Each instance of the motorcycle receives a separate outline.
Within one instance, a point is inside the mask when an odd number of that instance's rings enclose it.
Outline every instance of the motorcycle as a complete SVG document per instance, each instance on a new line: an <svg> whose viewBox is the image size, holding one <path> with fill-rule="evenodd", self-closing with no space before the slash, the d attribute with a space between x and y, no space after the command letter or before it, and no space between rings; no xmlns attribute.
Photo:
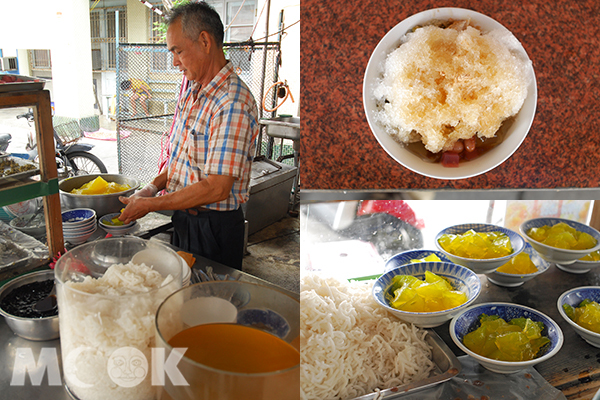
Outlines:
<svg viewBox="0 0 600 400"><path fill-rule="evenodd" d="M71 176L84 175L98 173L107 173L107 170L103 162L96 156L90 152L94 145L76 142L70 143L65 143L60 137L54 128L54 135L56 154L56 159L59 178L63 179ZM28 137L26 148L26 153L10 153L11 156L18 157L30 161L38 162L38 152L37 145L32 131L30 131ZM13 136L6 134L0 134L0 152L6 152ZM18 115L17 119L25 118L30 128L34 122L34 117L33 110L29 109L27 113Z"/></svg>
<svg viewBox="0 0 600 400"><path fill-rule="evenodd" d="M423 235L421 231L424 227L424 221L416 216L414 212L408 204L402 200L364 200L360 201L351 201L312 203L308 204L311 215L329 229L322 232L322 241L328 241L324 238L329 236L335 237L358 240L372 243L383 259L387 259L396 254L403 251L422 248L424 244Z"/></svg>

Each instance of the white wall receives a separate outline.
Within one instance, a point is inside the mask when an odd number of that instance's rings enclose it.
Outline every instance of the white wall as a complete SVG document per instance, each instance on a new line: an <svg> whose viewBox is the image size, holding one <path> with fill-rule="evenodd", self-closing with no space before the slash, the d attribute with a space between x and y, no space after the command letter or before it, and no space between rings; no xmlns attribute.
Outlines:
<svg viewBox="0 0 600 400"><path fill-rule="evenodd" d="M19 0L18 9L24 11L12 17L5 15L0 26L0 49L50 49L52 60L53 100L58 115L80 118L94 115L94 100L92 82L90 25L89 18L89 3L81 0Z"/></svg>
<svg viewBox="0 0 600 400"><path fill-rule="evenodd" d="M300 88L300 22L287 30L282 39L282 64L279 69L279 81L287 81L295 102L293 104L290 98L277 110L277 114L287 114L299 116ZM280 10L284 10L284 28L291 25L300 19L300 4L299 0L272 0L270 5L269 26L269 34L276 33L279 29ZM267 12L265 8L253 36L254 41L266 37L266 31L265 24ZM266 0L259 0L257 7L257 17L259 16ZM276 34L267 39L274 42L279 38Z"/></svg>

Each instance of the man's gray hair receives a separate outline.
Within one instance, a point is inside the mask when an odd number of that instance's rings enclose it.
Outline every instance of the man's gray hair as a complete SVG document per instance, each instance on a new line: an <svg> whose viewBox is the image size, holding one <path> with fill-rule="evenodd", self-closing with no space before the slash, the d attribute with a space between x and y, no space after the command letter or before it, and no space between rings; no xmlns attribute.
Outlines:
<svg viewBox="0 0 600 400"><path fill-rule="evenodd" d="M224 38L224 29L223 24L219 15L213 7L203 1L197 2L192 1L175 7L169 13L166 17L168 26L180 19L183 33L191 40L197 40L202 31L208 32L215 40L218 46L222 47Z"/></svg>

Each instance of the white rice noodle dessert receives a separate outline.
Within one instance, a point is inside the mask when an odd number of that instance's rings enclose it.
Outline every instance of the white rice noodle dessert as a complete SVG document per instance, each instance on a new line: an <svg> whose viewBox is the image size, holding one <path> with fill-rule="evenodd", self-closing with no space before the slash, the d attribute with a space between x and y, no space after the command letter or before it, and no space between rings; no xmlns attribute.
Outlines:
<svg viewBox="0 0 600 400"><path fill-rule="evenodd" d="M301 375L300 400L322 400L329 399L344 400L426 378L434 367L430 348L425 339L427 331L399 320L377 305L371 294L373 282L349 282L310 274L301 277L301 312L300 321Z"/></svg>
<svg viewBox="0 0 600 400"><path fill-rule="evenodd" d="M155 345L155 331L154 322L157 309L165 298L180 287L170 274L166 277L144 264L112 264L100 278L87 276L80 282L68 281L56 287L60 317L60 331L64 376L69 389L78 398L89 400L156 399L158 388L151 383L151 350ZM122 365L112 364L120 360L116 355L132 347L134 352L125 352ZM133 357L141 353L145 357Z"/></svg>
<svg viewBox="0 0 600 400"><path fill-rule="evenodd" d="M526 99L531 76L528 71L531 62L518 54L519 42L510 32L497 30L484 33L470 25L468 21L456 21L446 28L431 25L420 27L402 37L402 44L388 56L383 67L383 76L374 88L374 94L381 108L375 117L398 142L405 143L421 141L427 150L433 153L452 151L458 141L492 138L506 119L517 114Z"/></svg>

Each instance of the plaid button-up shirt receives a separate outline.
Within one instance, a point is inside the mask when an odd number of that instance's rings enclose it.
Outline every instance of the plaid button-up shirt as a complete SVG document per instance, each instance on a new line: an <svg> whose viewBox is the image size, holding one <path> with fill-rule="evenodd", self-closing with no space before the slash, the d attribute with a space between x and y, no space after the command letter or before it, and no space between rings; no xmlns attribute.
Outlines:
<svg viewBox="0 0 600 400"><path fill-rule="evenodd" d="M167 191L172 192L200 181L210 175L224 175L236 178L229 196L226 200L206 205L206 208L219 211L234 210L248 199L251 170L251 165L255 149L255 144L259 129L257 105L250 91L246 85L233 70L233 65L229 61L206 86L201 88L199 84L193 83L185 92L178 105L178 114L171 137L167 176Z"/></svg>

